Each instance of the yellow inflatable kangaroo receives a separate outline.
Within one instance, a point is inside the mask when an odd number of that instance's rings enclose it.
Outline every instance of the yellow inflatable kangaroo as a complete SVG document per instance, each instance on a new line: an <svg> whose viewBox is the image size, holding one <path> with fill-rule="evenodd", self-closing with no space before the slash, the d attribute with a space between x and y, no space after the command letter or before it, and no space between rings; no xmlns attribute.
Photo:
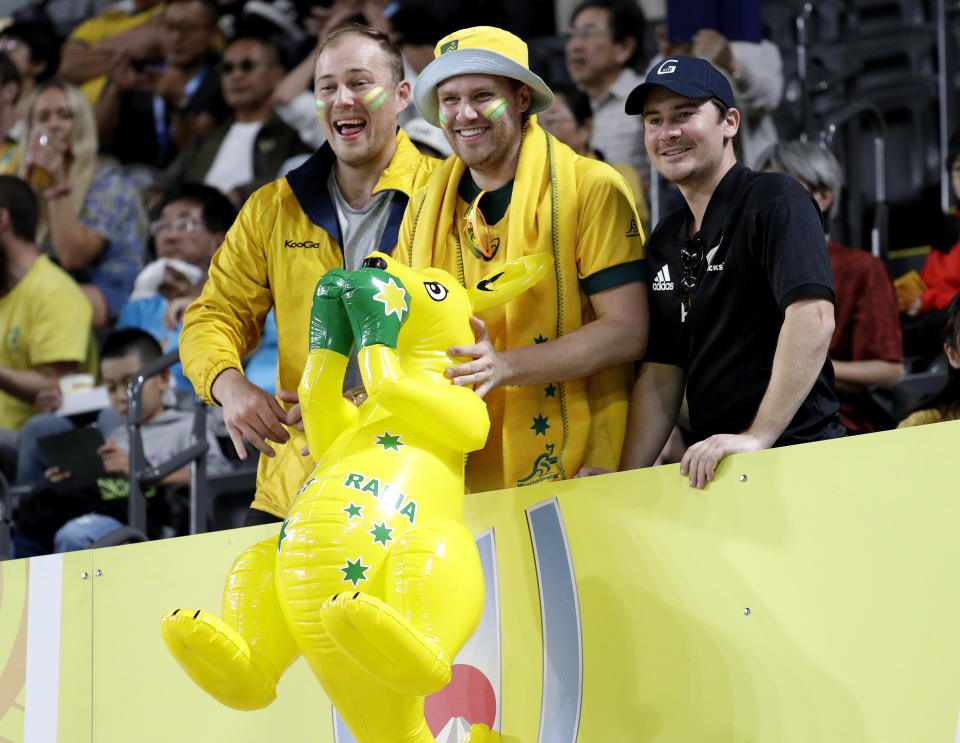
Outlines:
<svg viewBox="0 0 960 743"><path fill-rule="evenodd" d="M239 557L227 578L220 619L203 611L176 609L162 619L162 634L172 655L199 686L227 706L245 710L266 707L275 697L277 680L301 652L358 743L435 743L423 716L424 698L448 684L453 659L479 623L483 601L483 577L474 540L462 522L465 454L483 446L490 426L485 404L471 389L452 385L443 372L454 362L445 353L449 347L474 343L468 317L519 295L545 275L553 260L546 254L528 256L467 290L441 269L417 272L375 252L358 271L333 270L322 277L314 294L308 358L299 389L307 442L317 465L299 491L279 534L252 546ZM348 358L355 341L368 398L358 409L340 394ZM466 740L475 743L500 740L496 733L474 724Z"/></svg>

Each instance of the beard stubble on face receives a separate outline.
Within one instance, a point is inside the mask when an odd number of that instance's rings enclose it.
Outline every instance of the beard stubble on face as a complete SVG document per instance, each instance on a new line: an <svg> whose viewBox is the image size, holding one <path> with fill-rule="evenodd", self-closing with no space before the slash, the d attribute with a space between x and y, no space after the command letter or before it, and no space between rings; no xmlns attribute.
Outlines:
<svg viewBox="0 0 960 743"><path fill-rule="evenodd" d="M484 122L493 124L484 136L488 141L478 142L479 147L470 146L474 143L460 142L455 132L446 131L447 139L454 151L467 167L480 172L497 170L518 150L522 139L522 124L519 118L512 118L508 121L500 121L508 126L498 126L493 122Z"/></svg>

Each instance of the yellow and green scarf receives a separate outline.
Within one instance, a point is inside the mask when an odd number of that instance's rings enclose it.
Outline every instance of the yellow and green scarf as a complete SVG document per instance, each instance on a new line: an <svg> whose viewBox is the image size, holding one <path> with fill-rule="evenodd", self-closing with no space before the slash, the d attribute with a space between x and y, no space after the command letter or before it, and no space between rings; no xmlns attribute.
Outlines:
<svg viewBox="0 0 960 743"><path fill-rule="evenodd" d="M586 379L499 388L486 397L491 419L491 431L486 448L469 456L466 486L476 492L572 477L583 463L615 469L622 441L629 387L629 370L614 369L616 393L610 398L611 380L598 379L608 373ZM577 266L578 199L575 166L577 156L530 119L526 122L511 199L507 235L495 262L513 261L531 253L548 252L554 256L553 272L523 296L481 315L498 350L552 340L576 329L592 318L585 293L580 288ZM461 242L456 221L458 187L467 167L459 157L450 157L435 172L413 219L408 261L418 271L431 265L447 269L465 284L497 265L480 263ZM612 428L606 420L612 402L616 409Z"/></svg>

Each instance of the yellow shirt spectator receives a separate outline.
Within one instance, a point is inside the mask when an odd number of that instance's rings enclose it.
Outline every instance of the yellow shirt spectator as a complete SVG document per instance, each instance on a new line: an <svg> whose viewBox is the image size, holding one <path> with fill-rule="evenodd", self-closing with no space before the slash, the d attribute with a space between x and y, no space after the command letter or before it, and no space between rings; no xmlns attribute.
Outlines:
<svg viewBox="0 0 960 743"><path fill-rule="evenodd" d="M74 280L42 254L8 294L0 298L0 365L12 369L32 369L44 364L68 361L79 362L78 372L94 372L95 354L91 329L92 311L90 305ZM18 431L35 411L32 405L0 390L0 428Z"/></svg>

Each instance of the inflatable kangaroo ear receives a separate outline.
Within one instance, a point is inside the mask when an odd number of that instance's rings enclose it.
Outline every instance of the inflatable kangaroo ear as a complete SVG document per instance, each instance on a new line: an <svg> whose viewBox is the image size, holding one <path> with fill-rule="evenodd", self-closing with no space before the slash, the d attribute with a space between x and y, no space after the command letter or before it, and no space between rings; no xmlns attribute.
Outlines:
<svg viewBox="0 0 960 743"><path fill-rule="evenodd" d="M475 286L467 290L473 311L476 313L504 303L518 296L542 279L553 264L553 257L548 253L538 253L527 256L520 260L507 263L502 270L483 279Z"/></svg>

